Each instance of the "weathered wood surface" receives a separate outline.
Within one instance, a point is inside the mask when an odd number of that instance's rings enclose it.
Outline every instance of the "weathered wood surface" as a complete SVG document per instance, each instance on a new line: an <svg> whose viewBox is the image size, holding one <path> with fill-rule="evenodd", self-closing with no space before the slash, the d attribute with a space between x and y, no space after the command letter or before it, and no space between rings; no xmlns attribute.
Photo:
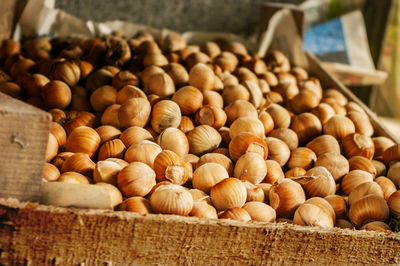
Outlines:
<svg viewBox="0 0 400 266"><path fill-rule="evenodd" d="M74 265L81 264L98 265L104 263L116 265L139 264L198 264L202 265L217 264L340 264L400 264L400 233L386 233L305 227L283 224L274 224L220 220L213 220L163 215L151 215L143 216L133 213L97 210L72 209L39 205L34 203L20 203L14 200L0 199L0 264L11 265L19 264L34 265L54 264L59 265ZM3 130L14 127L30 134L18 135L13 144L18 149L16 160L8 161L1 167L5 171L13 171L13 177L27 176L20 173L21 169L42 168L43 158L39 158L23 155L18 141L31 144L27 148L42 152L45 150L44 135L36 135L31 133L40 128L48 132L47 117L42 121L36 115L27 120L22 105L10 118ZM309 55L310 71L320 78L325 88L335 87L343 92L348 98L357 102L366 110L379 134L388 136L398 141L360 101L334 78L324 71L314 57ZM0 107L15 106L14 100L0 101ZM9 141L10 130L4 138L0 129L0 140ZM13 153L7 151L0 154L5 154L8 160ZM38 118L32 127L26 123ZM33 191L29 189L25 189L26 196ZM37 176L41 171L29 171ZM0 112L0 116L10 112Z"/></svg>
<svg viewBox="0 0 400 266"><path fill-rule="evenodd" d="M40 194L40 187L45 159L45 155L51 118L49 114L32 106L0 93L0 194L0 198L5 198L12 197L27 201L35 201L39 200Z"/></svg>
<svg viewBox="0 0 400 266"><path fill-rule="evenodd" d="M32 203L19 203L15 201L2 199L0 203L0 264L9 264L46 265L51 264L74 265L80 264L97 265L108 263L115 265L140 264L195 264L199 265L230 264L352 264L360 263L375 265L379 264L400 263L400 233L381 233L335 229L331 230L285 224L280 224L203 219L165 215L151 215L143 216L135 213L94 210L71 209L39 205Z"/></svg>

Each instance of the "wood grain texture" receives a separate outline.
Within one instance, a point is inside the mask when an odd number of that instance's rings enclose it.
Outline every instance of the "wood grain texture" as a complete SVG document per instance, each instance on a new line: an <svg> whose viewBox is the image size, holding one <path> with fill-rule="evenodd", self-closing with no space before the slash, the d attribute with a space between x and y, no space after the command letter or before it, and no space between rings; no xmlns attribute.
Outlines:
<svg viewBox="0 0 400 266"><path fill-rule="evenodd" d="M45 206L32 203L20 203L14 200L4 200L0 201L0 264L21 264L36 265L51 264L74 265L80 264L99 265L103 263L112 263L112 265L143 264L195 264L199 265L220 264L352 264L360 263L367 264L379 264L400 263L400 233L382 233L334 229L329 230L295 225L203 219L168 215L150 215L144 216L133 213L101 210L87 210Z"/></svg>
<svg viewBox="0 0 400 266"><path fill-rule="evenodd" d="M0 93L0 145L1 149L0 156L0 197L14 197L23 200L38 201L40 194L40 187L45 159L45 155L50 123L50 115L47 113L34 107Z"/></svg>
<svg viewBox="0 0 400 266"><path fill-rule="evenodd" d="M400 234L334 229L330 230L284 224L274 224L203 219L165 215L151 215L143 216L132 213L97 210L72 209L39 205L34 203L21 203L17 201L0 199L0 264L11 265L21 264L30 265L70 265L85 264L92 265L111 264L115 265L142 264L195 264L199 265L220 264L313 264L317 265L330 264L400 264ZM0 101L0 107L10 108L0 113L0 117L7 116L3 123L12 130L1 129L0 137L8 146L14 129L24 134L19 135L31 150L28 156L22 154L18 143L1 153L2 167L1 177L11 175L18 180L16 186L24 188L24 196L32 192L29 183L21 183L20 177L27 177L26 172L38 178L43 166L43 158L32 156L32 152L44 152L46 142L43 135L35 135L35 131L46 130L46 120L32 114L27 106L19 104L17 109L13 100ZM310 55L310 71L319 77L325 88L336 87L348 97L367 109L354 95L321 68L317 60ZM391 137L390 133L384 128L371 111L367 111L378 133ZM4 187L0 182L0 189L7 191ZM17 196L11 193L7 196Z"/></svg>

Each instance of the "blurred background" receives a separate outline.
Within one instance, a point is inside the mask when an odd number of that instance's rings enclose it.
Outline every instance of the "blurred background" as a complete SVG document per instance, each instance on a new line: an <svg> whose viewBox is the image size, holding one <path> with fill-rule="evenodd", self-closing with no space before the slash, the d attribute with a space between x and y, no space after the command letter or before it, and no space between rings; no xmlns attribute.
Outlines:
<svg viewBox="0 0 400 266"><path fill-rule="evenodd" d="M311 1L293 0L278 1L270 0L164 0L138 0L134 1L122 0L113 1L95 0L56 0L55 6L84 20L105 21L118 19L153 26L159 28L171 28L180 31L185 31L194 29L208 31L225 31L240 34L251 34L256 30L259 19L259 5L268 2L283 3L299 5L303 4L312 21L307 26L314 25L329 20L357 9L361 10L364 16L369 41L374 62L378 60L380 52L380 44L383 38L390 11L394 0L315 0ZM308 6L303 3L308 1Z"/></svg>
<svg viewBox="0 0 400 266"><path fill-rule="evenodd" d="M293 0L280 1L254 0L165 0L110 1L98 0L56 0L55 6L84 20L104 21L115 20L123 20L153 26L159 28L169 28L181 31L186 31L195 29L201 31L224 31L249 36L257 32L259 19L259 5L268 2L277 2L298 5L306 12L306 27L309 28L344 15L359 9L363 15L364 21L356 21L366 29L369 50L374 67L380 68L383 58L381 57L385 42L386 33L397 2L390 0L313 0L309 1ZM400 117L400 109L395 108L387 99L397 99L397 94L382 93L378 86L353 83L349 85L354 93L373 109L383 116ZM386 62L385 71L391 71L390 62ZM389 51L385 51L387 59L393 57L388 47ZM385 86L393 87L393 83Z"/></svg>
<svg viewBox="0 0 400 266"><path fill-rule="evenodd" d="M149 25L158 28L168 28L180 31L187 31L191 30L229 32L248 37L256 35L259 31L258 24L260 20L260 5L268 2L288 4L305 11L304 48L312 52L324 62L326 68L344 83L363 101L386 122L391 125L397 126L400 118L400 82L398 79L400 68L398 35L400 19L400 8L397 0L287 0L283 1L265 0L139 0L132 1L124 0L109 1L100 0L48 0L55 1L55 7L65 11L85 21L90 20L97 22L116 20L120 20ZM28 0L18 0L15 9L21 10ZM394 131L400 131L395 127Z"/></svg>

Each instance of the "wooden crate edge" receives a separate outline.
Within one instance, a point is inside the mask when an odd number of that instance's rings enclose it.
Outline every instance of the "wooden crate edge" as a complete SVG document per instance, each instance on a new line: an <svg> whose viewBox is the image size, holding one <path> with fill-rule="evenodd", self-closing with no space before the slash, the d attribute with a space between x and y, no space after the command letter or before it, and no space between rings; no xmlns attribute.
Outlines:
<svg viewBox="0 0 400 266"><path fill-rule="evenodd" d="M149 215L143 216L135 213L115 212L104 210L94 210L74 209L40 205L36 203L22 203L15 200L0 199L0 263L13 264L26 261L35 264L51 263L70 264L84 263L95 264L106 262L121 264L137 263L142 264L154 263L173 264L218 264L227 262L261 264L266 262L303 264L372 263L376 264L399 263L400 233L379 233L375 232L307 227L285 224L248 223L228 220L213 220L167 215ZM50 244L54 248L47 248Z"/></svg>

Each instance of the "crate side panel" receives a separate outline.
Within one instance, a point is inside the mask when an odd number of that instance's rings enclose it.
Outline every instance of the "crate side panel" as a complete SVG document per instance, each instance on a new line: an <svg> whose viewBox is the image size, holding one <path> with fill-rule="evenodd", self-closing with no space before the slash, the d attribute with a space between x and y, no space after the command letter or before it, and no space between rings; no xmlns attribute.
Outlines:
<svg viewBox="0 0 400 266"><path fill-rule="evenodd" d="M160 215L141 216L132 213L97 211L88 211L48 207L37 207L31 204L22 208L5 206L0 203L3 214L0 226L0 263L11 264L21 263L36 264L72 264L85 263L89 264L112 263L117 265L158 263L165 264L251 264L274 263L301 264L325 264L358 263L379 264L400 263L400 236L394 233L390 234L345 230L327 230L288 225L233 222ZM1 239L12 240L11 244Z"/></svg>
<svg viewBox="0 0 400 266"><path fill-rule="evenodd" d="M26 104L18 101L12 101L8 102L7 100L12 98L0 96L0 197L4 198L13 197L23 200L38 201L40 194L40 185L42 177L46 149L49 130L50 119L49 115L42 111L37 111ZM5 100L8 104L1 104ZM11 107L10 103L15 103ZM25 109L25 113L20 111Z"/></svg>

